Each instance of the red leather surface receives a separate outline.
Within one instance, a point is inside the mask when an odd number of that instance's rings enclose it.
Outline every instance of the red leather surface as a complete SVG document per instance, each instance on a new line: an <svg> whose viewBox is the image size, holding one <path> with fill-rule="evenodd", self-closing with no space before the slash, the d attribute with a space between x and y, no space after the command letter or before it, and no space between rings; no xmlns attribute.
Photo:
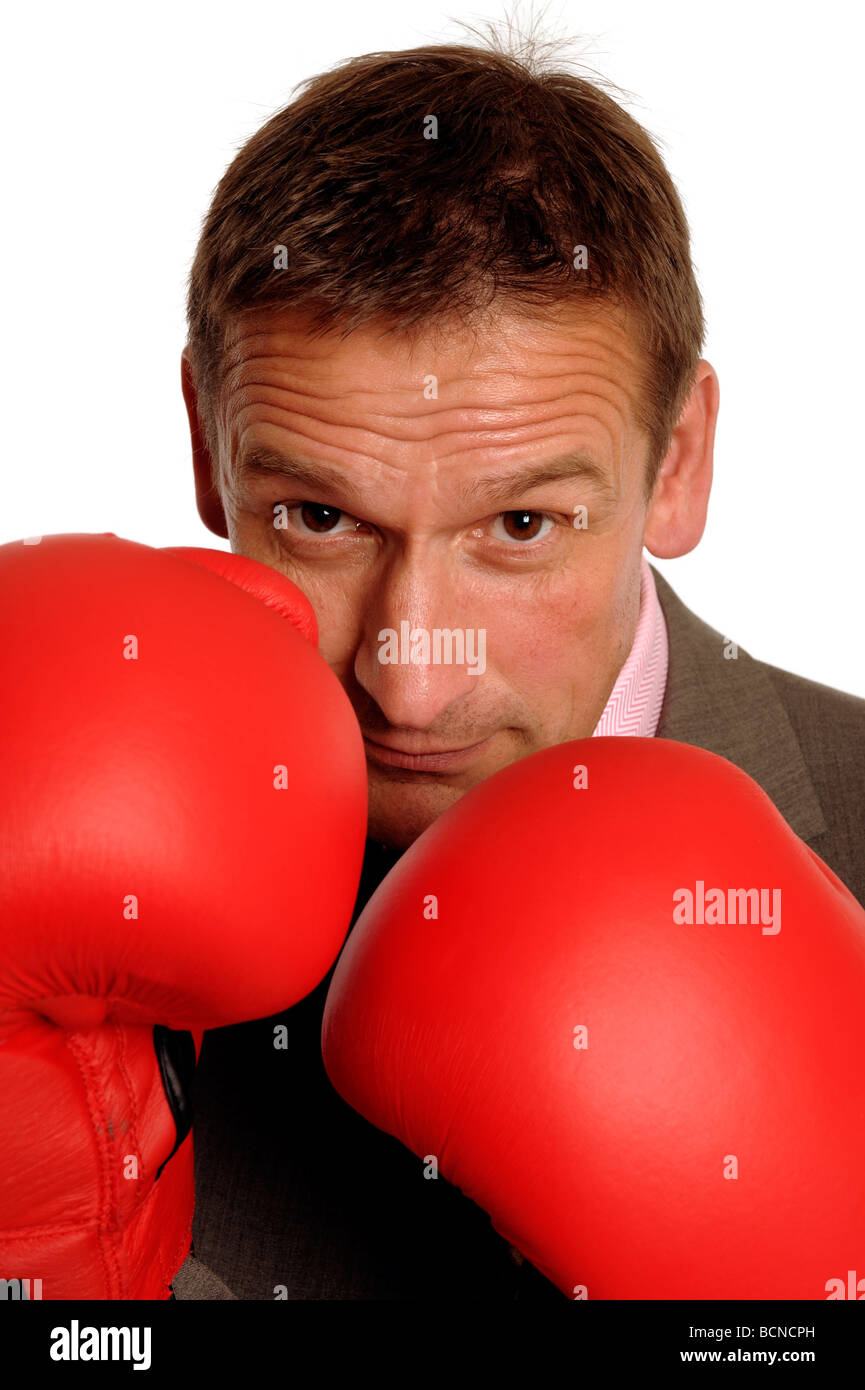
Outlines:
<svg viewBox="0 0 865 1390"><path fill-rule="evenodd" d="M738 768L708 752L659 739L602 738L562 745L518 762L469 792L409 849L370 901L350 937L333 977L322 1028L325 1065L334 1086L350 1104L421 1157L437 1156L440 1172L489 1213L496 1229L569 1296L597 1299L826 1299L826 1281L861 1266L865 1240L865 1097L861 1071L865 956L865 913L847 889L791 831L765 793ZM780 931L764 934L763 922L675 923L673 894L699 881L709 888L781 889ZM573 789L573 768L588 767L588 789Z"/></svg>
<svg viewBox="0 0 865 1390"><path fill-rule="evenodd" d="M109 536L71 535L0 547L0 641L6 674L0 689L0 1207L0 1277L42 1278L44 1298L162 1298L188 1247L192 1213L192 1146L188 1138L154 1185L156 1170L173 1148L176 1132L153 1051L152 1024L200 1031L271 1014L296 1003L318 983L334 960L349 924L359 881L366 827L366 767L360 730L344 690L308 639L315 634L312 609L289 581L273 573L271 602L264 601L270 570L240 557L220 556L218 567ZM137 1177L123 1175L128 1154L137 1160Z"/></svg>

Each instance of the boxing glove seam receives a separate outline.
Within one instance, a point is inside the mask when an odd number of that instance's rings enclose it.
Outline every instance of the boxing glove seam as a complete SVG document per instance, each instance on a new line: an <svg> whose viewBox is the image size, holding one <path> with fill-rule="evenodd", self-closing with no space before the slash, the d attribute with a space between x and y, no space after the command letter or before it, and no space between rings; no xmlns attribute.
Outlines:
<svg viewBox="0 0 865 1390"><path fill-rule="evenodd" d="M97 1241L102 1263L108 1299L118 1298L123 1283L116 1246L117 1236L122 1237L122 1228L118 1219L118 1194L116 1180L112 1182L112 1167L105 1138L106 1128L103 1122L109 1119L104 1089L99 1082L99 1068L93 1063L91 1046L86 1034L69 1032L65 1036L66 1044L79 1070L95 1142L99 1176L98 1209L95 1214Z"/></svg>
<svg viewBox="0 0 865 1390"><path fill-rule="evenodd" d="M145 1147L141 1141L139 1131L139 1114L136 1102L136 1094L129 1072L125 1030L119 1027L114 1020L109 1020L117 1042L117 1067L126 1090L129 1110L129 1121L128 1132L131 1143L131 1147L139 1165L139 1180L143 1185L148 1175L145 1157ZM135 1210L141 1203L137 1202L132 1204Z"/></svg>

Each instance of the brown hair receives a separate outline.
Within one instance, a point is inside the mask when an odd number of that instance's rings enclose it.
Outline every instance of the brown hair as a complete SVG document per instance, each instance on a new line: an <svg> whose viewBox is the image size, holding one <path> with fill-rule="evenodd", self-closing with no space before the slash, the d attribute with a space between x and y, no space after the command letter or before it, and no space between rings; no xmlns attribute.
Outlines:
<svg viewBox="0 0 865 1390"><path fill-rule="evenodd" d="M301 84L299 95L247 140L221 179L204 223L189 279L187 350L198 392L199 412L215 469L219 465L216 419L227 327L247 310L305 310L315 334L338 329L341 337L375 319L411 335L455 318L468 324L498 297L524 312L603 301L626 310L644 365L639 386L638 423L650 440L648 495L692 384L705 333L701 302L691 262L687 219L666 167L647 132L596 83L527 58L473 46L438 45L355 57ZM287 247L287 269L273 268L276 244ZM587 247L587 267L573 267L576 245ZM424 138L430 115L438 120L437 138Z"/></svg>

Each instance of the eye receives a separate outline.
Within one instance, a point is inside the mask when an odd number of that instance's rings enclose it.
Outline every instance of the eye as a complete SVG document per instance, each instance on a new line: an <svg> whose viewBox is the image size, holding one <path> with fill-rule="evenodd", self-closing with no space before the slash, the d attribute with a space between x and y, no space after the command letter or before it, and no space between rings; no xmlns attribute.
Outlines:
<svg viewBox="0 0 865 1390"><path fill-rule="evenodd" d="M322 504L306 501L291 509L299 530L318 535L325 535L356 530L361 524L357 519L338 509Z"/></svg>
<svg viewBox="0 0 865 1390"><path fill-rule="evenodd" d="M555 524L552 518L543 513L525 510L502 512L497 516L493 525L493 533L496 539L527 542L536 540L540 537L546 536ZM495 528L502 526L504 534L497 534ZM545 525L547 530L541 530Z"/></svg>

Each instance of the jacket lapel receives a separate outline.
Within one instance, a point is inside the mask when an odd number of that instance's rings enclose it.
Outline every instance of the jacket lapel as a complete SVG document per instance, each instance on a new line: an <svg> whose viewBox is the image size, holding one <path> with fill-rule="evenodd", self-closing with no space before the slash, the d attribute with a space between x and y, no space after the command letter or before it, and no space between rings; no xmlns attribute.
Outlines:
<svg viewBox="0 0 865 1390"><path fill-rule="evenodd" d="M768 668L739 648L736 658L724 656L726 640L689 610L655 568L651 566L669 637L669 670L657 736L713 751L738 766L764 789L796 834L806 842L825 832L827 826L797 738L768 674Z"/></svg>

